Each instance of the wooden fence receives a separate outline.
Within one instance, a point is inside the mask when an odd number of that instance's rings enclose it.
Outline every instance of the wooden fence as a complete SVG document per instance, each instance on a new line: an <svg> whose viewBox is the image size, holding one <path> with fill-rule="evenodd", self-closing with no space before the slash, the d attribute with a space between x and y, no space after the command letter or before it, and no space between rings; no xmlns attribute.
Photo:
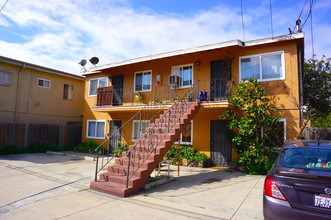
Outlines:
<svg viewBox="0 0 331 220"><path fill-rule="evenodd" d="M305 128L303 132L304 139L309 140L331 140L331 129L329 128Z"/></svg>
<svg viewBox="0 0 331 220"><path fill-rule="evenodd" d="M47 144L60 147L64 146L67 144L71 144L75 146L81 143L82 133L82 123L78 122L69 122L66 124L56 125L58 124L44 124L24 123L20 123L16 124L12 123L0 122L0 147L3 147L7 145L12 144L25 148L28 144Z"/></svg>

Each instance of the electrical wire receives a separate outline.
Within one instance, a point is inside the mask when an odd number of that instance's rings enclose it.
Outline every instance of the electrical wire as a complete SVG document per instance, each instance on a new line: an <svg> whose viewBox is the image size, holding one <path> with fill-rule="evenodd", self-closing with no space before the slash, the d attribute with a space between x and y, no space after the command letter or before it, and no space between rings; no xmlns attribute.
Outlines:
<svg viewBox="0 0 331 220"><path fill-rule="evenodd" d="M307 17L304 22L301 26L302 28L304 26L311 15L313 8L317 0L310 0L309 12L308 13Z"/></svg>
<svg viewBox="0 0 331 220"><path fill-rule="evenodd" d="M306 0L302 9L299 15L298 20L299 20L306 5L307 1L308 0Z"/></svg>
<svg viewBox="0 0 331 220"><path fill-rule="evenodd" d="M2 7L1 6L0 12L1 14L1 12L8 2L10 0L6 0L6 1Z"/></svg>
<svg viewBox="0 0 331 220"><path fill-rule="evenodd" d="M269 9L270 11L270 15L271 19L270 17L271 23L271 29L272 39L273 37L273 25L272 10L272 0L269 0L270 5Z"/></svg>
<svg viewBox="0 0 331 220"><path fill-rule="evenodd" d="M243 11L243 6L242 8L243 4L242 6L242 0L241 1L241 16L242 22L243 32L244 42L245 40L245 28L244 24Z"/></svg>
<svg viewBox="0 0 331 220"><path fill-rule="evenodd" d="M312 58L316 57L315 56L314 49L314 42L313 27L313 14L312 10L310 15L311 25L311 34L312 44L311 42L312 46ZM315 2L316 4L316 1Z"/></svg>

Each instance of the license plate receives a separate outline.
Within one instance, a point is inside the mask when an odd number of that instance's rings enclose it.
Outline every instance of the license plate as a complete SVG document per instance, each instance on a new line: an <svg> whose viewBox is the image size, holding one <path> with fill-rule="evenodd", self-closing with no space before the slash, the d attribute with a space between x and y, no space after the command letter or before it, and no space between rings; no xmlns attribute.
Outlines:
<svg viewBox="0 0 331 220"><path fill-rule="evenodd" d="M315 206L320 207L327 208L331 208L331 196L327 195L315 195Z"/></svg>

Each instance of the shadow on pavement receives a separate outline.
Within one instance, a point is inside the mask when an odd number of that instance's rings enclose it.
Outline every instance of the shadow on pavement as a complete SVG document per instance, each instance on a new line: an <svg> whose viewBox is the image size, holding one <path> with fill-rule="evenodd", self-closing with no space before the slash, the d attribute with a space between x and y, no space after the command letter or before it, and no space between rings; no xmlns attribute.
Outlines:
<svg viewBox="0 0 331 220"><path fill-rule="evenodd" d="M200 191L206 190L210 190L210 183L227 183L225 184L220 184L216 187L223 187L236 184L243 184L238 177L250 176L254 180L259 177L252 176L241 172L231 172L224 169L222 170L216 170L205 168L187 168L185 167L182 172L184 172L182 176L177 177L177 170L171 170L171 176L176 178L172 181L148 190L140 190L138 194L142 195L146 195L151 194L156 192L161 193L169 192L179 190L191 188L197 186L199 186L201 189ZM200 186L204 185L205 183L205 187L201 187ZM233 181L227 181L231 179Z"/></svg>
<svg viewBox="0 0 331 220"><path fill-rule="evenodd" d="M60 152L66 154L63 156L64 155L59 155L47 153L39 153L25 154L5 155L0 155L0 162L1 160L22 161L40 164L59 163L83 160L87 158L91 160L93 160L94 155L92 154L87 154L76 152Z"/></svg>

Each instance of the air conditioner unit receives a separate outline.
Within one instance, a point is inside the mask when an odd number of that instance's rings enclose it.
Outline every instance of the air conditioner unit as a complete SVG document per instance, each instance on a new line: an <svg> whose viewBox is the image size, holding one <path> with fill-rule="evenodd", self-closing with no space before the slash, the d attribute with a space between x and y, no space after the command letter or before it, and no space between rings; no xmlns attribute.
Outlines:
<svg viewBox="0 0 331 220"><path fill-rule="evenodd" d="M176 75L169 75L169 85L172 86L179 86L180 84L180 77Z"/></svg>

